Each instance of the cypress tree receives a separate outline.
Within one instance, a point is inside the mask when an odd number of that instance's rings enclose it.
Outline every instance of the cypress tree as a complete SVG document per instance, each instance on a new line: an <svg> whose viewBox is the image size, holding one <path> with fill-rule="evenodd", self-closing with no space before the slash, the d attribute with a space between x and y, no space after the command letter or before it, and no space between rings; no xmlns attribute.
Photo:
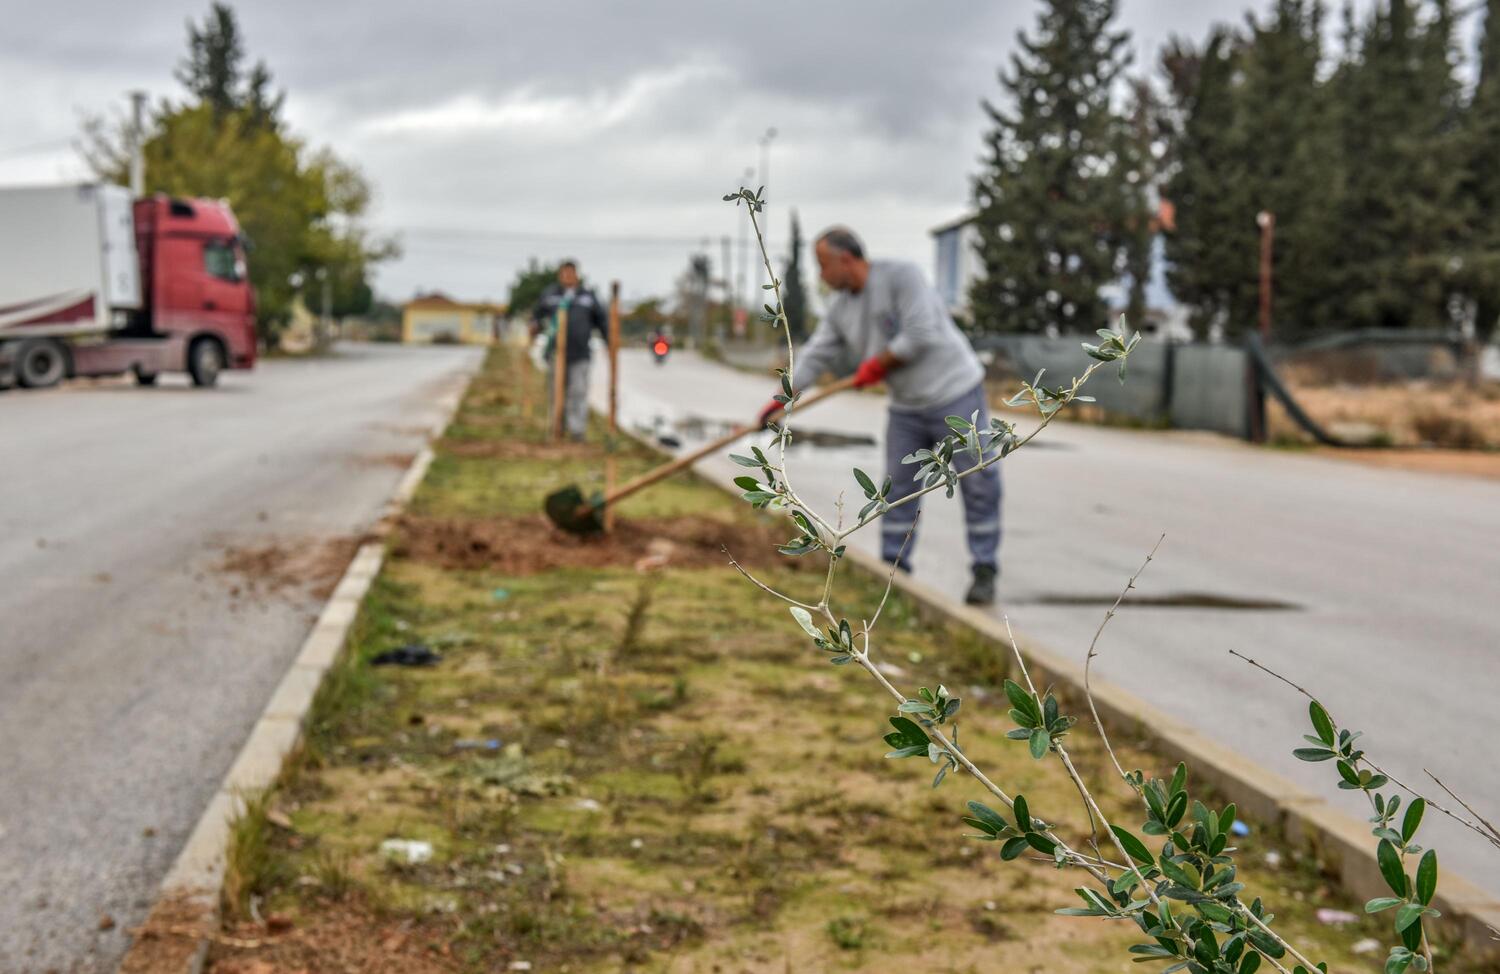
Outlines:
<svg viewBox="0 0 1500 974"><path fill-rule="evenodd" d="M808 334L806 290L803 283L800 263L803 246L798 217L794 209L791 215L790 255L784 268L783 280L783 307L792 339L800 343Z"/></svg>

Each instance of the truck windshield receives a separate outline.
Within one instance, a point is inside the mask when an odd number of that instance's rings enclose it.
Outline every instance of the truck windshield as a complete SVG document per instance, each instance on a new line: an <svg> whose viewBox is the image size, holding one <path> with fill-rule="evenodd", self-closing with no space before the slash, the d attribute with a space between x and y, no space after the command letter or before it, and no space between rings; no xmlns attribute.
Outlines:
<svg viewBox="0 0 1500 974"><path fill-rule="evenodd" d="M212 276L227 281L236 282L244 278L244 262L237 249L231 244L213 241L204 244L204 263L206 272Z"/></svg>

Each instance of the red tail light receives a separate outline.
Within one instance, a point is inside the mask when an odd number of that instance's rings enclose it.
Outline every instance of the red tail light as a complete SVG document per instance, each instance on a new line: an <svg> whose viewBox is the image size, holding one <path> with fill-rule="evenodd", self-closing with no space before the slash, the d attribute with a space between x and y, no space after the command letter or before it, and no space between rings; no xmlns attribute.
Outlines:
<svg viewBox="0 0 1500 974"><path fill-rule="evenodd" d="M669 350L669 346L667 342L658 340L653 347L655 354L659 356L665 356Z"/></svg>

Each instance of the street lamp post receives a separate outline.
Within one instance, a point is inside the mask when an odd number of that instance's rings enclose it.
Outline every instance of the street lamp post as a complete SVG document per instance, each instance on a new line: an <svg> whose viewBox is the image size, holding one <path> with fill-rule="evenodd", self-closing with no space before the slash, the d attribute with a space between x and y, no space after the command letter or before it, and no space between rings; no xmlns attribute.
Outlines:
<svg viewBox="0 0 1500 974"><path fill-rule="evenodd" d="M777 135L777 130L771 126L759 140L760 152L760 167L757 181L758 187L763 190L769 187L769 168L771 143ZM773 239L770 233L768 206L762 210L761 223L762 232L768 242L768 250L772 246L769 242ZM762 283L771 283L768 279Z"/></svg>
<svg viewBox="0 0 1500 974"><path fill-rule="evenodd" d="M1272 313L1272 289L1273 245L1275 222L1275 214L1267 209L1257 215L1257 223L1261 231L1259 271L1259 327L1262 340L1269 341L1271 333Z"/></svg>
<svg viewBox="0 0 1500 974"><path fill-rule="evenodd" d="M748 302L745 292L748 252L748 231L750 224L750 216L748 207L736 207L745 210L740 218L739 237L739 256L735 289L737 313L748 319ZM748 183L755 178L755 169L747 168L744 173L743 179Z"/></svg>

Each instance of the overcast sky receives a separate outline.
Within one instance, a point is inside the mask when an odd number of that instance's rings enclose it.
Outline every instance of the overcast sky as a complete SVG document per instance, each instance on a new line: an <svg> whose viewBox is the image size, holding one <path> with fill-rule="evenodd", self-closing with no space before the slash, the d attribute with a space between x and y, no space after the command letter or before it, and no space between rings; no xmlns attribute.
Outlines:
<svg viewBox="0 0 1500 974"><path fill-rule="evenodd" d="M930 228L964 212L985 122L979 100L998 95L996 72L1037 10L1028 2L872 0L740 4L649 1L570 3L255 0L236 4L251 59L264 58L288 95L286 113L293 131L359 165L377 188L375 225L400 237L405 255L380 270L378 290L400 301L422 287L468 299L503 298L515 269L529 257L577 256L591 281L621 280L627 297L666 292L704 239L718 277L723 235L739 241L738 215L719 198L760 162L759 137L774 125L767 195L774 250L785 253L788 209L795 206L807 231L844 221L862 233L872 254L917 260L931 273ZM203 18L207 0L0 0L0 185L79 179L86 174L72 145L80 115L114 109L130 88L176 98L172 69L185 48L185 20ZM1121 22L1134 35L1138 69L1154 66L1156 49L1173 32L1201 40L1213 21L1241 21L1247 6L1242 0L1123 0Z"/></svg>

